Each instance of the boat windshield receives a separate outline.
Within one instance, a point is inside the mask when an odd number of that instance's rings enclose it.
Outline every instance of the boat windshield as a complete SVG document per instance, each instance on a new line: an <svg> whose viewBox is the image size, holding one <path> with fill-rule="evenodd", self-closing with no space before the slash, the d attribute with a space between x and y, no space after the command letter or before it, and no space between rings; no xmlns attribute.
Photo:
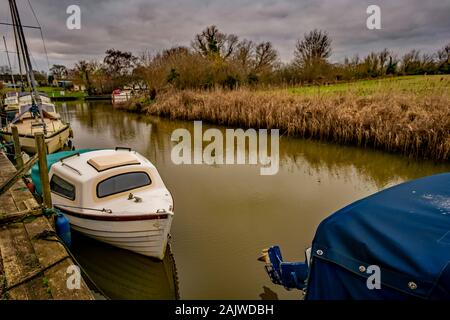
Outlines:
<svg viewBox="0 0 450 320"><path fill-rule="evenodd" d="M97 197L101 198L142 187L147 186L151 184L151 180L149 176L146 172L129 172L110 177L100 182L97 186Z"/></svg>
<svg viewBox="0 0 450 320"><path fill-rule="evenodd" d="M75 198L75 189L74 185L73 185L62 178L56 175L53 175L50 181L50 187L52 192L70 200L74 200Z"/></svg>
<svg viewBox="0 0 450 320"><path fill-rule="evenodd" d="M55 107L53 105L43 104L42 105L42 109L47 112L50 112L55 113Z"/></svg>
<svg viewBox="0 0 450 320"><path fill-rule="evenodd" d="M20 108L20 113L24 112L25 110L28 106L29 105L21 105Z"/></svg>
<svg viewBox="0 0 450 320"><path fill-rule="evenodd" d="M53 105L43 104L42 103L41 107L43 111L50 112L54 113L55 111L55 107ZM20 113L21 113L30 105L21 105L20 108Z"/></svg>

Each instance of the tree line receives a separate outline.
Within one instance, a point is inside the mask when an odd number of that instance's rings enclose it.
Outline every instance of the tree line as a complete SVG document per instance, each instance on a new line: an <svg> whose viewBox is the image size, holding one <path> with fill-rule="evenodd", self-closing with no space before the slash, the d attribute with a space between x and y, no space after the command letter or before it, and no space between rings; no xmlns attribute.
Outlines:
<svg viewBox="0 0 450 320"><path fill-rule="evenodd" d="M270 42L255 42L222 32L213 24L194 36L190 46L179 46L166 49L154 55L144 52L136 56L131 53L113 49L107 50L103 61L78 61L71 70L59 65L54 65L50 71L55 78L68 78L78 84L83 84L89 94L110 93L113 89L131 85L156 91L166 88L189 89L206 89L220 87L232 89L241 86L320 84L342 81L348 81L394 75L450 74L450 43L434 54L421 53L418 49L399 56L387 49L371 53L364 57L355 56L338 63L332 63L328 60L332 53L332 39L326 31L316 29L307 33L296 43L293 60L288 63L281 63L278 52Z"/></svg>

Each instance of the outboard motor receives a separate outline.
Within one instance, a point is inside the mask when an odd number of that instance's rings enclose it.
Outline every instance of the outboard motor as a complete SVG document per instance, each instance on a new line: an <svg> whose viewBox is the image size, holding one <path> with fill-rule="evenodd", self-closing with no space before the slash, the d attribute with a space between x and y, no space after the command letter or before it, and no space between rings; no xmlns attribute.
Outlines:
<svg viewBox="0 0 450 320"><path fill-rule="evenodd" d="M271 280L274 284L283 285L287 290L296 289L303 290L306 286L309 270L307 262L287 262L283 261L279 246L274 246L263 250L262 255L258 260L265 262L265 268Z"/></svg>

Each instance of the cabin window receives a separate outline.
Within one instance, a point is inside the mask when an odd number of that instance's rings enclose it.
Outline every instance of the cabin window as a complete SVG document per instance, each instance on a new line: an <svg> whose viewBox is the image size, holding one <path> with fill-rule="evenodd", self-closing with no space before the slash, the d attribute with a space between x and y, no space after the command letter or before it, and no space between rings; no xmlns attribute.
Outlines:
<svg viewBox="0 0 450 320"><path fill-rule="evenodd" d="M41 106L42 110L46 111L47 112L53 112L54 114L55 110L54 106L50 105L42 104Z"/></svg>
<svg viewBox="0 0 450 320"><path fill-rule="evenodd" d="M21 113L25 111L25 109L29 106L27 105L22 105L19 107L20 109L19 113L20 112Z"/></svg>
<svg viewBox="0 0 450 320"><path fill-rule="evenodd" d="M149 185L151 184L151 180L149 176L146 172L130 172L111 177L101 182L97 186L97 197L100 198L105 197L127 191Z"/></svg>
<svg viewBox="0 0 450 320"><path fill-rule="evenodd" d="M58 176L57 175L53 175L50 182L50 187L52 192L58 195L68 199L70 200L74 200L75 198L75 186Z"/></svg>

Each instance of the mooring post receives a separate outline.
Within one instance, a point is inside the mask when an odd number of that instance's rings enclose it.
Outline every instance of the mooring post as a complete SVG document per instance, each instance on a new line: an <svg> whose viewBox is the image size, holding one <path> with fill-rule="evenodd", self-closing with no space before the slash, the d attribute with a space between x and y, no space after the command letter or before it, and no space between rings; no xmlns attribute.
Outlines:
<svg viewBox="0 0 450 320"><path fill-rule="evenodd" d="M37 149L39 164L40 177L42 188L42 193L44 205L48 208L52 208L52 204L50 186L48 174L47 157L47 150L45 142L45 138L43 133L35 133L35 141Z"/></svg>
<svg viewBox="0 0 450 320"><path fill-rule="evenodd" d="M12 132L14 148L14 153L15 163L17 170L19 170L23 167L24 163L23 164L23 159L21 151L20 141L19 136L18 129L16 126L12 126Z"/></svg>

